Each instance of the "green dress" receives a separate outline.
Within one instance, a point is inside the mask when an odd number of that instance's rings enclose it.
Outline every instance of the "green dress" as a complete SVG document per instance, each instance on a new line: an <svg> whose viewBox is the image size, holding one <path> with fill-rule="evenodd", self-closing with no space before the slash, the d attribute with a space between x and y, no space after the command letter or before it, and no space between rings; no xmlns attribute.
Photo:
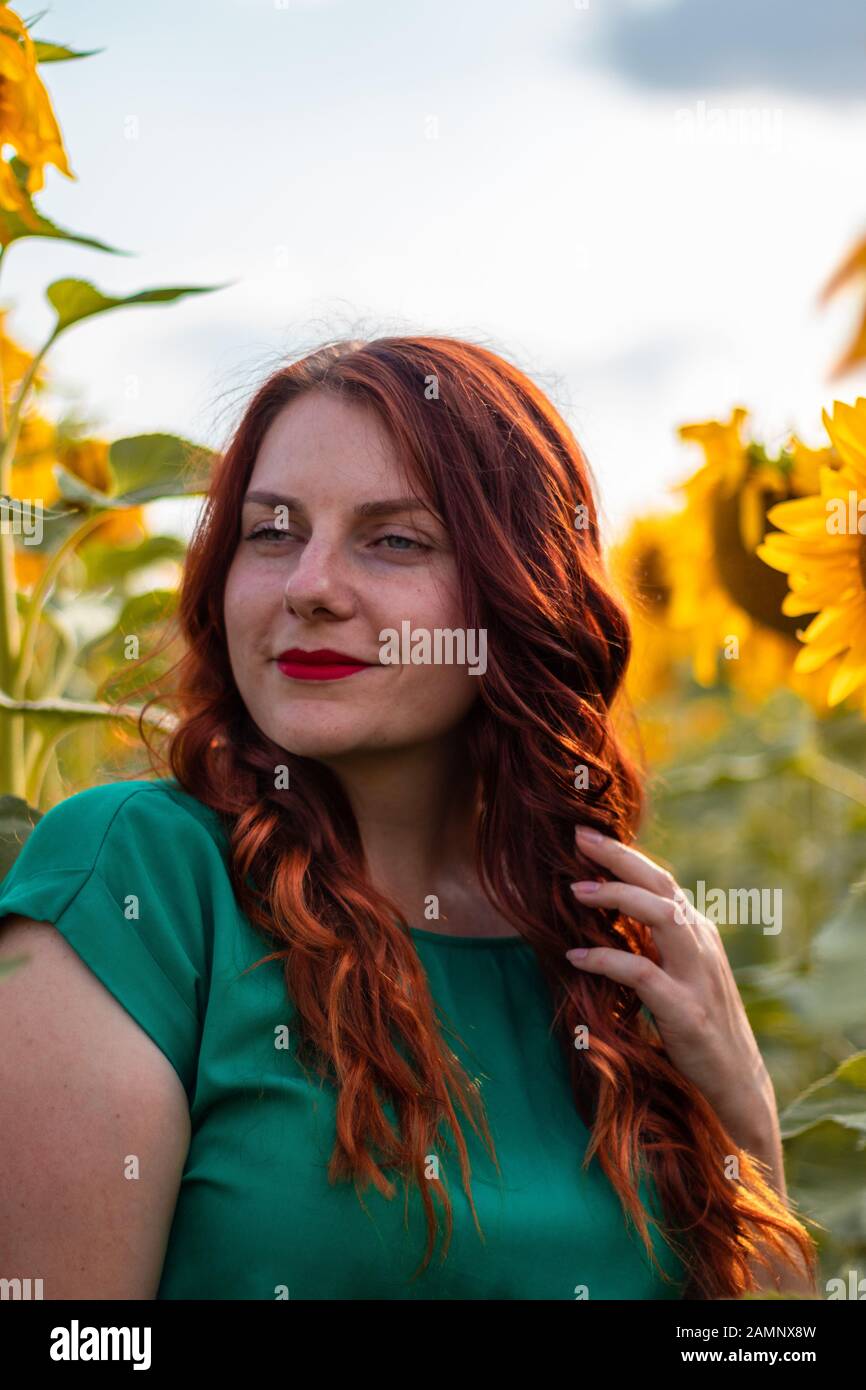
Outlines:
<svg viewBox="0 0 866 1390"><path fill-rule="evenodd" d="M424 1253L426 1228L421 1197L410 1184L408 1230L403 1183L390 1201L370 1185L363 1193L365 1212L351 1183L328 1184L327 1170L334 1137L334 1095L328 1083L299 1066L292 1047L293 1016L280 961L245 970L274 947L238 909L226 867L227 839L218 816L170 779L119 782L85 790L52 807L37 824L0 887L0 916L12 912L51 922L172 1063L189 1097L192 1132L157 1297L161 1299L419 1299L486 1300L654 1299L683 1297L684 1270L652 1224L655 1249L669 1280L659 1277L596 1159L581 1169L589 1134L573 1107L565 1062L549 1030L550 1006L534 953L521 939L452 938L412 928L414 945L428 977L441 1025L461 1035L447 1039L471 1076L478 1076L503 1180L467 1121L462 1123L472 1165L472 1190L485 1241L476 1231L455 1158L447 1165L454 1224L450 1251L439 1264L440 1243L426 1272L410 1280ZM648 1214L660 1214L653 1183L640 1192Z"/></svg>

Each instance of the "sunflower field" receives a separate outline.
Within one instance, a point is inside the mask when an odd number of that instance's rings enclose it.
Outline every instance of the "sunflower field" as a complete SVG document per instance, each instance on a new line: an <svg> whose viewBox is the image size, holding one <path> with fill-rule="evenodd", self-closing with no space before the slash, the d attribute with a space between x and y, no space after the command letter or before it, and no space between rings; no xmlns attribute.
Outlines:
<svg viewBox="0 0 866 1390"><path fill-rule="evenodd" d="M637 518L609 548L609 568L631 614L634 648L621 712L623 734L648 768L649 809L640 844L674 869L721 931L757 1039L774 1081L781 1116L789 1195L820 1244L823 1280L866 1276L866 397L849 392L826 403L820 448L793 437L772 451L751 432L745 403L721 420L672 422L682 449L683 481L664 510ZM24 347L7 332L7 308L0 315L0 878L37 817L71 791L147 766L137 743L134 689L104 696L128 661L148 653L175 603L185 544L149 526L148 502L202 493L214 456L188 439L161 432L109 441L95 436L86 420L50 411L47 357L53 342L88 317L209 292L218 286L172 286L109 295L90 282L67 277L46 286L55 321L45 342ZM61 228L36 206L47 166L75 178L43 78L46 67L90 56L35 36L10 6L0 4L0 152L0 202L0 274L5 276L11 247L25 238L52 238L119 255L96 237ZM866 240L847 254L824 293L866 274ZM836 376L854 376L866 364L866 312L862 327L837 364ZM178 655L168 646L153 668L154 678Z"/></svg>
<svg viewBox="0 0 866 1390"><path fill-rule="evenodd" d="M682 447L699 450L699 465L681 484L679 509L637 519L610 552L610 565L632 614L634 651L627 684L636 716L623 730L648 762L651 809L643 840L647 848L672 866L702 912L719 925L758 1044L772 1075L780 1110L789 1190L820 1244L824 1278L850 1280L850 1270L866 1271L866 397L836 402L822 416L827 445L815 450L793 436L774 456L749 433L746 407L735 408L728 420L681 424Z"/></svg>

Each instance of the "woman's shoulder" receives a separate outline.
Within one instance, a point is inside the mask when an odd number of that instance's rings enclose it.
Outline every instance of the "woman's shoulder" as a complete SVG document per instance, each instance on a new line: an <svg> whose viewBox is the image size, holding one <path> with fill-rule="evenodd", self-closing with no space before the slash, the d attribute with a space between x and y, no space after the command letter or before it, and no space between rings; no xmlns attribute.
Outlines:
<svg viewBox="0 0 866 1390"><path fill-rule="evenodd" d="M91 787L69 795L42 814L21 844L20 855L31 869L38 867L49 872L91 869L117 855L127 855L132 840L137 853L148 852L156 865L169 869L181 849L227 845L227 836L219 814L185 791L173 778L116 781Z"/></svg>
<svg viewBox="0 0 866 1390"><path fill-rule="evenodd" d="M202 1018L207 1003L215 927L232 895L226 860L227 836L216 813L187 793L172 779L137 779L98 785L68 796L43 814L19 847L12 845L14 861L0 884L0 922L8 914L54 924L88 966L169 1057L191 1095L194 1082Z"/></svg>
<svg viewBox="0 0 866 1390"><path fill-rule="evenodd" d="M64 798L38 818L29 833L5 844L8 870L0 883L0 914L15 911L33 916L38 906L53 921L87 885L89 894L100 891L123 903L131 893L174 904L177 915L197 919L207 914L228 891L228 834L218 814L182 789L173 778L116 781L88 788Z"/></svg>

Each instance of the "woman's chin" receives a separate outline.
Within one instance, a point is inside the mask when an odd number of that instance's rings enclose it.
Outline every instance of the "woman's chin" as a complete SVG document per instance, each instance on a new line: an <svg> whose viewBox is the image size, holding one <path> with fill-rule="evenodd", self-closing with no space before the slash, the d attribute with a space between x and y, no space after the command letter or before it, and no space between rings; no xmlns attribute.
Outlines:
<svg viewBox="0 0 866 1390"><path fill-rule="evenodd" d="M328 727L316 727L316 720L309 718L299 722L291 721L275 729L267 729L268 736L279 745L297 756L325 760L353 753L374 746L365 737L365 730L359 727L335 728L332 721Z"/></svg>

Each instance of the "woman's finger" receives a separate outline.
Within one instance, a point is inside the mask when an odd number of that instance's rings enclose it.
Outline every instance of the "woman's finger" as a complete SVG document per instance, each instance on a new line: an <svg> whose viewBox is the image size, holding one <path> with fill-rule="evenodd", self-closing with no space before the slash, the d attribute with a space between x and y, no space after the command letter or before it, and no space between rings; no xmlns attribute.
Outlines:
<svg viewBox="0 0 866 1390"><path fill-rule="evenodd" d="M694 913L680 889L676 898L661 897L644 888L614 880L609 882L584 880L570 885L572 893L578 901L595 908L618 908L629 916L650 926L664 969L687 975L693 965L701 944L691 925L689 914L694 918Z"/></svg>
<svg viewBox="0 0 866 1390"><path fill-rule="evenodd" d="M579 825L575 833L577 845L580 851L609 870L615 878L640 886L662 897L672 898L677 887L675 878L641 852L615 839Z"/></svg>
<svg viewBox="0 0 866 1390"><path fill-rule="evenodd" d="M630 987L659 1021L674 1017L678 1006L679 988L664 971L647 957L611 947L577 948L565 953L568 960L578 968L587 972L599 974Z"/></svg>

